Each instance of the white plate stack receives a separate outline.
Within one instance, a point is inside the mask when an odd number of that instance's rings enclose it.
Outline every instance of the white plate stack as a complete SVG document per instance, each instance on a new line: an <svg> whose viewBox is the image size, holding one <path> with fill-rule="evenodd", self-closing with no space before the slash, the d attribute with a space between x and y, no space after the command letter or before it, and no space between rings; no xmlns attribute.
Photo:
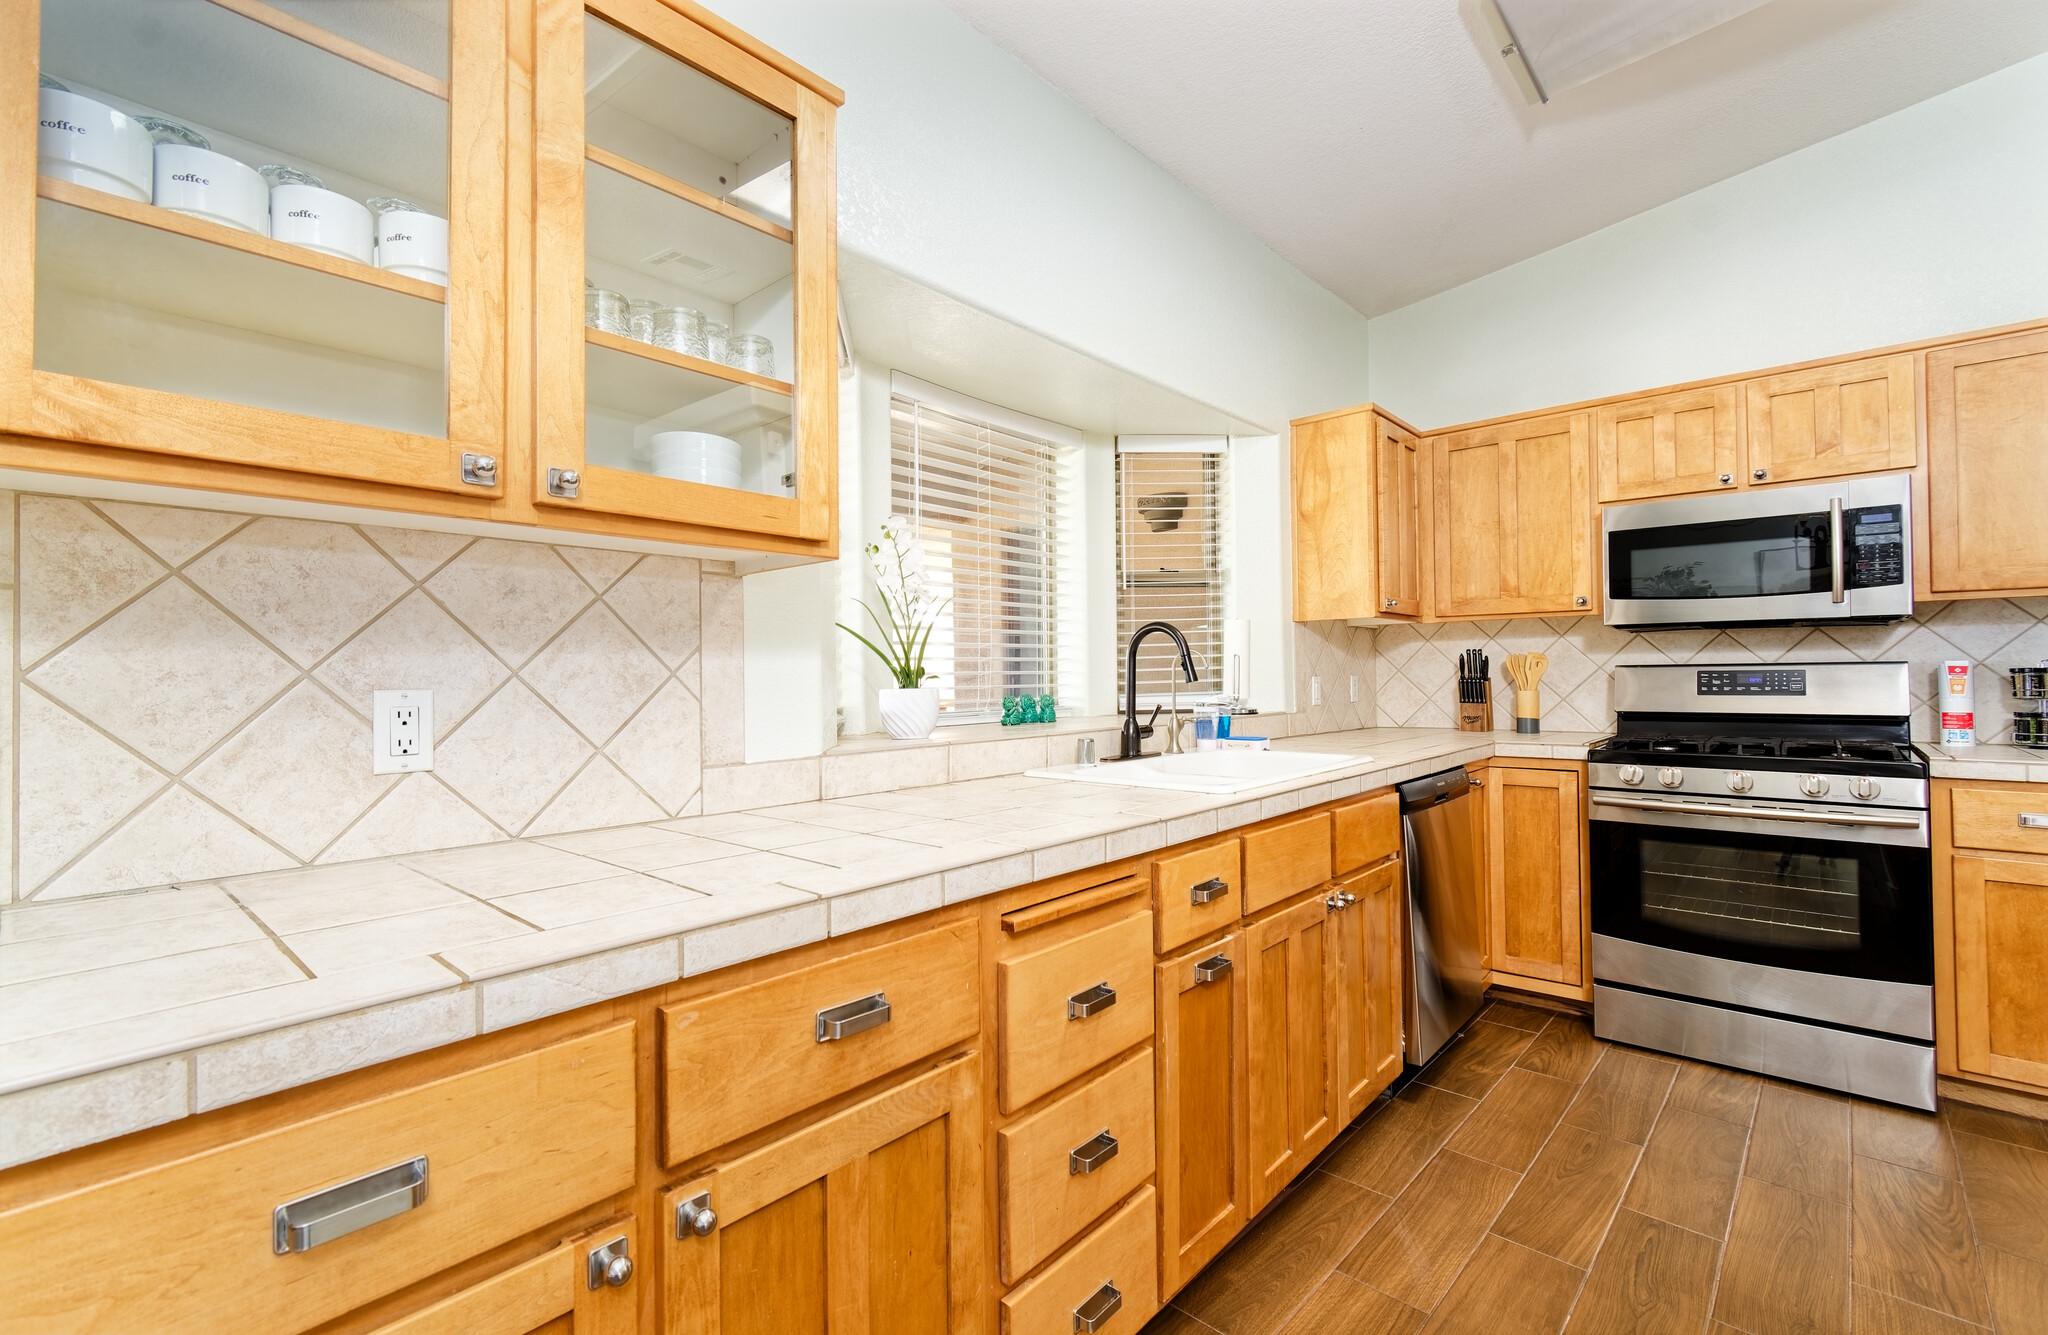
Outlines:
<svg viewBox="0 0 2048 1335"><path fill-rule="evenodd" d="M741 487L741 447L737 441L710 433L691 431L667 431L653 434L650 442L655 475L730 488Z"/></svg>

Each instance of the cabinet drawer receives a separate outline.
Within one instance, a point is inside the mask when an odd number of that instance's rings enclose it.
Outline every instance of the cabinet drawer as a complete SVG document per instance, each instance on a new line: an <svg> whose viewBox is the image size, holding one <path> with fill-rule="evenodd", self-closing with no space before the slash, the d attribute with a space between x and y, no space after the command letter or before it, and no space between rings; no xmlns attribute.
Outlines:
<svg viewBox="0 0 2048 1335"><path fill-rule="evenodd" d="M1014 1283L1152 1175L1155 1162L1152 1052L1146 1048L1050 1106L998 1132L1003 1280Z"/></svg>
<svg viewBox="0 0 2048 1335"><path fill-rule="evenodd" d="M973 921L963 921L765 981L662 1008L665 1162L678 1164L976 1034L978 1028L977 929ZM880 996L888 1010L859 1013L859 1003ZM840 1018L841 1037L829 1035L832 1012Z"/></svg>
<svg viewBox="0 0 2048 1335"><path fill-rule="evenodd" d="M1332 874L1332 825L1329 813L1319 812L1244 834L1244 913L1255 913L1328 880Z"/></svg>
<svg viewBox="0 0 2048 1335"><path fill-rule="evenodd" d="M2048 854L2048 788L2033 791L1957 788L1951 790L1952 841L1953 847Z"/></svg>
<svg viewBox="0 0 2048 1335"><path fill-rule="evenodd" d="M1151 1035L1153 1028L1153 1001L1151 993L1152 915L1146 911L1020 958L1003 962L998 969L1000 1106L1005 1113L1013 1111ZM1114 994L1112 1000L1097 989L1104 987Z"/></svg>
<svg viewBox="0 0 2048 1335"><path fill-rule="evenodd" d="M1340 876L1367 866L1399 852L1401 848L1399 794L1389 791L1334 809L1331 813L1334 831L1334 855L1333 874Z"/></svg>
<svg viewBox="0 0 2048 1335"><path fill-rule="evenodd" d="M198 1154L0 1215L0 1255L54 1262L0 1266L0 1331L16 1334L100 1330L289 1332L309 1328L632 1186L634 1179L634 1040L631 1022L237 1140ZM423 1156L427 1162L423 1198L404 1191L385 1210L359 1207L354 1219L375 1221L342 1233L345 1201L332 1198L295 1207L296 1220L332 1219L308 1250L275 1253L274 1214L279 1207ZM106 1264L55 1264L95 1256Z"/></svg>
<svg viewBox="0 0 2048 1335"><path fill-rule="evenodd" d="M1157 1228L1155 1192L1148 1185L1108 1220L1037 1277L1014 1290L1002 1300L1003 1335L1063 1335L1086 1328L1079 1322L1080 1313L1100 1311L1110 1297L1103 1290L1113 1289L1119 1300L1115 1313L1092 1327L1101 1335L1135 1335L1158 1310L1156 1259Z"/></svg>
<svg viewBox="0 0 2048 1335"><path fill-rule="evenodd" d="M1241 841L1233 838L1222 843L1155 859L1152 864L1157 952L1165 953L1206 933L1231 926L1240 914L1242 858Z"/></svg>

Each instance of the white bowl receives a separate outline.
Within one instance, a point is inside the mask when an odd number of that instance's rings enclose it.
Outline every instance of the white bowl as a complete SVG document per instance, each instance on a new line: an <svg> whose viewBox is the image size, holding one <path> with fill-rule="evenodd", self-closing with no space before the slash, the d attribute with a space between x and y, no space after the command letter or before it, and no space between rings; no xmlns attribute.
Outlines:
<svg viewBox="0 0 2048 1335"><path fill-rule="evenodd" d="M269 186L254 168L223 154L178 143L159 142L154 149L154 201L159 207L201 218L258 235L269 235Z"/></svg>
<svg viewBox="0 0 2048 1335"><path fill-rule="evenodd" d="M151 202L154 142L149 131L133 118L107 105L63 89L39 88L38 173L139 202Z"/></svg>
<svg viewBox="0 0 2048 1335"><path fill-rule="evenodd" d="M373 226L370 212L363 204L345 195L319 187L287 181L269 189L270 235L275 239L367 265L373 261Z"/></svg>
<svg viewBox="0 0 2048 1335"><path fill-rule="evenodd" d="M393 209L379 214L376 221L376 264L380 268L446 286L448 280L448 220L420 211Z"/></svg>
<svg viewBox="0 0 2048 1335"><path fill-rule="evenodd" d="M674 478L733 488L739 487L741 482L741 447L737 441L710 433L690 431L656 432L650 440L654 474Z"/></svg>

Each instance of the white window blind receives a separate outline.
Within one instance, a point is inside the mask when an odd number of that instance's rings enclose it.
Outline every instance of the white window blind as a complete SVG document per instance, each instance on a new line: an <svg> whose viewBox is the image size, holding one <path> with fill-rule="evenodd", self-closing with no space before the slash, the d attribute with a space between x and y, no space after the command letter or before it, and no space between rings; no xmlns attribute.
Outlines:
<svg viewBox="0 0 2048 1335"><path fill-rule="evenodd" d="M1225 586L1221 558L1225 528L1223 475L1228 455L1219 452L1150 449L1142 452L1120 450L1117 459L1118 567L1118 692L1125 691L1123 650L1136 628L1153 619L1170 622L1181 630L1194 653L1200 680L1190 685L1180 678L1177 654L1167 636L1153 636L1140 651L1138 691L1141 699L1163 698L1175 689L1183 700L1218 695L1222 687Z"/></svg>
<svg viewBox="0 0 2048 1335"><path fill-rule="evenodd" d="M891 468L893 509L912 520L922 544L930 581L942 598L951 598L932 637L926 664L938 677L943 722L965 723L998 719L1004 694L1060 695L1058 616L1061 446L1009 426L980 421L897 392L892 395Z"/></svg>

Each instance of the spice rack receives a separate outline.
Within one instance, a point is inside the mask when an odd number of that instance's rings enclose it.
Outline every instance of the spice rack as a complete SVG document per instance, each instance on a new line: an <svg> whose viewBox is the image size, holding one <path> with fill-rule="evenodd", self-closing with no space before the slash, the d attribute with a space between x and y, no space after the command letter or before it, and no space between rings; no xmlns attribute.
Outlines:
<svg viewBox="0 0 2048 1335"><path fill-rule="evenodd" d="M2008 676L2013 700L2042 702L2029 711L2015 709L2012 716L2013 744L2036 749L2048 749L2048 659L2034 666L2008 669Z"/></svg>

